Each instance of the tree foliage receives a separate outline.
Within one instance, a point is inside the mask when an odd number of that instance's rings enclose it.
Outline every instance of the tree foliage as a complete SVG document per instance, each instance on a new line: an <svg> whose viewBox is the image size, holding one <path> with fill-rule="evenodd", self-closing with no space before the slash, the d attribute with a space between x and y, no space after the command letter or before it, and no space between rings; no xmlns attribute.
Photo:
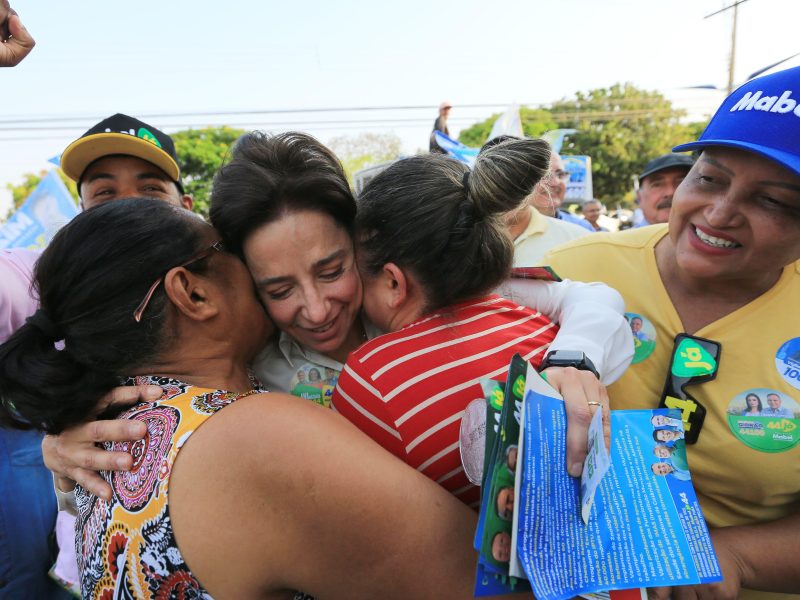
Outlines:
<svg viewBox="0 0 800 600"><path fill-rule="evenodd" d="M338 156L342 163L349 180L352 180L352 174L370 165L377 164L398 158L402 153L402 141L396 134L362 133L356 136L340 136L332 138L328 143L328 147Z"/></svg>
<svg viewBox="0 0 800 600"><path fill-rule="evenodd" d="M208 215L211 187L214 174L219 169L233 144L244 132L244 130L222 126L187 130L178 132L171 135L175 143L178 161L181 166L185 191L194 197L194 211L204 216Z"/></svg>
<svg viewBox="0 0 800 600"><path fill-rule="evenodd" d="M537 138L548 131L559 127L549 110L520 107L520 118L524 135L528 137ZM460 132L458 140L470 147L479 148L487 141L495 122L502 114L496 113L486 120L476 124Z"/></svg>
<svg viewBox="0 0 800 600"><path fill-rule="evenodd" d="M674 108L669 100L659 93L640 90L628 83L576 94L574 99L558 101L550 109L562 127L578 129L577 133L568 136L562 149L562 154L588 155L592 157L592 171L595 196L604 201L618 201L632 188L632 180L652 158L670 152L675 145L692 139L691 127L681 121L686 112Z"/></svg>
<svg viewBox="0 0 800 600"><path fill-rule="evenodd" d="M618 202L631 193L632 180L650 159L670 151L673 146L686 141L696 139L703 127L703 123L683 123L684 112L673 107L670 101L658 92L639 89L628 83L576 93L574 98L559 100L546 109L521 109L523 129L527 136L538 137L547 130L559 128L573 128L579 130L565 139L560 153L567 155L591 155L594 195L605 202ZM483 143L498 115L494 115L484 122L477 124L461 133L460 141L477 147Z"/></svg>
<svg viewBox="0 0 800 600"><path fill-rule="evenodd" d="M475 124L466 129L461 130L458 138L460 142L470 147L479 148L486 142L495 122L501 115L501 113L496 113L487 119L481 122Z"/></svg>
<svg viewBox="0 0 800 600"><path fill-rule="evenodd" d="M559 125L548 110L541 109L520 108L520 114L524 136L534 138L538 138L548 131L559 128Z"/></svg>

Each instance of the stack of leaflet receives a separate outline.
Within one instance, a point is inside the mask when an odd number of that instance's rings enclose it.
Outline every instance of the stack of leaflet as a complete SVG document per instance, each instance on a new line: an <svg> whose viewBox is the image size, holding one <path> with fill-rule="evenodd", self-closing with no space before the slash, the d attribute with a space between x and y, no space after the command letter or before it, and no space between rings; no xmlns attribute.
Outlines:
<svg viewBox="0 0 800 600"><path fill-rule="evenodd" d="M610 457L603 439L601 411L597 411L589 431L589 451L580 482L566 473L566 415L561 397L519 356L513 357L505 386L492 381L486 384L485 457L477 475L482 485L482 503L474 544L479 553L475 595L482 596L533 590L538 600L561 600L577 596L623 600L645 598L643 588L707 583L721 580L721 572L686 466L683 430L678 412L665 409L611 412L613 443ZM465 469L475 477L478 469L465 463ZM665 429L673 432L667 436L653 433Z"/></svg>

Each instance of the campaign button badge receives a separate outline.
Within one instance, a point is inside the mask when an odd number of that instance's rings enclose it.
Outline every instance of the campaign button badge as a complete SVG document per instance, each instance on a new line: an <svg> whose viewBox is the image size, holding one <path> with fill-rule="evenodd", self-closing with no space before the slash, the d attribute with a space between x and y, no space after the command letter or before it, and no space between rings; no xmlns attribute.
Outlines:
<svg viewBox="0 0 800 600"><path fill-rule="evenodd" d="M728 425L735 437L751 448L764 452L774 453L786 451L800 444L800 405L796 400L777 390L765 388L753 388L736 395L729 404L726 417Z"/></svg>
<svg viewBox="0 0 800 600"><path fill-rule="evenodd" d="M775 358L776 368L781 377L790 385L800 390L800 337L787 340L778 350Z"/></svg>
<svg viewBox="0 0 800 600"><path fill-rule="evenodd" d="M628 312L624 315L631 329L634 343L634 355L632 360L632 364L636 364L648 358L654 352L656 345L656 331L654 326L651 321L639 313Z"/></svg>

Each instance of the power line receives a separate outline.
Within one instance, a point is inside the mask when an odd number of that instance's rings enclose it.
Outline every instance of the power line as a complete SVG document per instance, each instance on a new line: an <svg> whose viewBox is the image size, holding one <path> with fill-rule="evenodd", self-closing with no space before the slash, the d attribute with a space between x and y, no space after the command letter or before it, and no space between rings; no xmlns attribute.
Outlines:
<svg viewBox="0 0 800 600"><path fill-rule="evenodd" d="M281 121L263 122L259 121L225 122L223 126L234 127L257 124L261 126L295 126L299 125L308 126L341 124L346 125L371 124L378 123L386 124L399 123L407 123L428 124L430 120L426 118L399 118L395 119L320 120L316 121ZM19 126L5 127L0 124L0 132L13 131L81 131L83 126ZM200 126L199 122L193 123L162 123L158 126L164 129L173 128L185 128L191 126ZM449 123L471 123L473 119L465 118L450 118Z"/></svg>
<svg viewBox="0 0 800 600"><path fill-rule="evenodd" d="M437 106L421 105L410 105L412 106L356 107L304 108L292 109L265 109L243 110L158 113L142 114L137 116L142 119L170 118L212 116L227 116L269 114L298 114L332 112L362 112L416 110L437 110ZM77 121L90 122L94 119L101 119L107 116L76 116L70 115L58 117L54 116L44 117L35 116L29 117L18 116L13 119L0 119L0 124L10 124L23 123ZM508 103L496 103L494 104L472 104L458 105L458 108L487 108L508 106Z"/></svg>
<svg viewBox="0 0 800 600"><path fill-rule="evenodd" d="M230 116L294 114L298 115L320 113L367 112L394 111L429 110L435 111L438 107L427 105L406 105L402 106L326 107L286 109L287 108L267 109L150 113L137 116L142 119L193 118ZM534 110L538 109L549 110L554 106L573 103L576 107L585 108L634 104L659 104L670 101L665 98L632 98L566 99L548 103L517 103L520 108ZM71 122L92 123L107 116L78 115L48 116L34 115L28 116L18 115L11 118L0 118L0 125L15 125L41 123L56 123ZM478 109L505 108L509 106L508 102L500 103L466 104L456 104L455 109Z"/></svg>
<svg viewBox="0 0 800 600"><path fill-rule="evenodd" d="M336 130L389 129L415 128L427 126L429 120L407 119L395 120L349 121L283 122L247 122L225 123L224 126L246 129L286 130L291 129L325 131ZM597 123L604 123L625 120L638 120L661 116L667 116L676 112L670 109L641 109L624 111L589 111L562 113L551 113L551 118L559 125L569 124L578 121L587 121ZM20 128L0 128L0 142L21 141L42 141L66 139L74 139L75 134L56 133L52 135L30 136L16 136L8 137L1 134L14 131L71 132L79 133L83 128L75 127ZM186 123L173 126L183 130L222 126L224 124L212 125L205 123ZM165 129L174 127L164 125Z"/></svg>
<svg viewBox="0 0 800 600"><path fill-rule="evenodd" d="M749 0L739 0L735 2L735 3L709 14L703 17L705 19L728 10L737 6Z"/></svg>
<svg viewBox="0 0 800 600"><path fill-rule="evenodd" d="M348 129L379 126L390 127L403 127L426 126L430 120L426 118L384 118L382 119L352 119L303 121L267 121L251 120L213 124L206 122L165 123L159 125L165 129L193 129L211 126L245 127L249 126L270 128L275 127L285 128L290 127L317 128L337 128ZM600 111L594 110L579 110L563 112L551 112L549 116L555 121L560 123L578 120L607 121L674 114L686 112L682 109L662 108L642 108L638 109ZM0 126L0 133L26 131L57 132L61 131L80 132L84 126ZM451 123L473 124L473 119L465 117L451 119Z"/></svg>

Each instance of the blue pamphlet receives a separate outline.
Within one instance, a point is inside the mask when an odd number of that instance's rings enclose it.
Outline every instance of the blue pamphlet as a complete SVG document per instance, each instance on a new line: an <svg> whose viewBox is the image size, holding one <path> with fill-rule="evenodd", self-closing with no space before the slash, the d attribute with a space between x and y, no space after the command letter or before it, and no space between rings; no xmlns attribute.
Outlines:
<svg viewBox="0 0 800 600"><path fill-rule="evenodd" d="M580 481L569 476L566 471L566 415L563 402L531 369L527 377L523 411L524 443L519 497L518 556L538 600L561 600L585 593L643 587L683 585L721 581L721 572L688 472L680 415L668 409L611 412L612 439L610 465L599 483L585 524L581 515Z"/></svg>

